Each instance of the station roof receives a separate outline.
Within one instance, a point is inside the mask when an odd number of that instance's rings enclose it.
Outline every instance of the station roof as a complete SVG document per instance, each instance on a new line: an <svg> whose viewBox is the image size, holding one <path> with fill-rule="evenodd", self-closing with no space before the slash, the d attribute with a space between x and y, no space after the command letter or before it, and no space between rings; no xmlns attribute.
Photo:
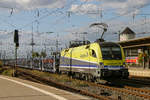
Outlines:
<svg viewBox="0 0 150 100"><path fill-rule="evenodd" d="M146 37L140 38L137 38L124 41L120 41L116 43L118 43L124 48L138 48L142 47L140 48L150 46L150 36Z"/></svg>
<svg viewBox="0 0 150 100"><path fill-rule="evenodd" d="M126 27L124 31L120 33L123 34L135 34L134 30L133 32L129 27Z"/></svg>

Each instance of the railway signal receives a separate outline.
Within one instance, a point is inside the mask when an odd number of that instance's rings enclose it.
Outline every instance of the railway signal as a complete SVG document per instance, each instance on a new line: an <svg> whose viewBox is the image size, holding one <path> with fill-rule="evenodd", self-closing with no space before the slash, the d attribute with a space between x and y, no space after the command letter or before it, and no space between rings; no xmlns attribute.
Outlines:
<svg viewBox="0 0 150 100"><path fill-rule="evenodd" d="M16 47L19 47L19 39L18 30L15 30L14 33L14 42L16 45Z"/></svg>
<svg viewBox="0 0 150 100"><path fill-rule="evenodd" d="M16 73L17 60L17 50L19 46L19 39L18 30L14 30L14 37L15 49L15 57L16 61L15 62L15 66L13 68L13 75L11 76L16 76L15 72Z"/></svg>

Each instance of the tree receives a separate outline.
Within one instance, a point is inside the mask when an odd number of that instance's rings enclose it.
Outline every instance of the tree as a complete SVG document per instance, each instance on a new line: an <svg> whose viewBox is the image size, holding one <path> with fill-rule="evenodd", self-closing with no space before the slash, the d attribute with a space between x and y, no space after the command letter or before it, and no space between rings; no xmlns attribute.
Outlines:
<svg viewBox="0 0 150 100"><path fill-rule="evenodd" d="M148 58L147 60L148 56L147 54L142 52L143 53L139 53L138 57L138 61L141 65L144 61L144 63L147 62Z"/></svg>
<svg viewBox="0 0 150 100"><path fill-rule="evenodd" d="M42 51L40 55L40 56L44 58L48 55L46 53Z"/></svg>
<svg viewBox="0 0 150 100"><path fill-rule="evenodd" d="M32 55L33 58L39 57L40 56L38 52L33 52Z"/></svg>

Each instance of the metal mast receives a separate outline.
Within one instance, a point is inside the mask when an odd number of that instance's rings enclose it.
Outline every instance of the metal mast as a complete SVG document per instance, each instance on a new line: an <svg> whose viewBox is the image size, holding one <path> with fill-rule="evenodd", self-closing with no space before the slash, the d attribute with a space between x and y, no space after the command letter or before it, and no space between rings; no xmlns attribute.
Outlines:
<svg viewBox="0 0 150 100"><path fill-rule="evenodd" d="M31 64L31 68L33 68L33 54L34 50L33 50L35 43L34 44L33 32L33 23L32 26L32 33L31 44L32 48L31 55L31 61L32 59Z"/></svg>

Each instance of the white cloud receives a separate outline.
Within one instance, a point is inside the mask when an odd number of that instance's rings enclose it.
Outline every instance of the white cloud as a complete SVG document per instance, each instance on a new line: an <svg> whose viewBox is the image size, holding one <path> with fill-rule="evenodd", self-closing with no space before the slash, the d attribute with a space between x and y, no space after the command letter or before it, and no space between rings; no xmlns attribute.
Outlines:
<svg viewBox="0 0 150 100"><path fill-rule="evenodd" d="M4 7L13 8L20 10L26 10L40 8L59 8L64 6L67 1L68 0L0 0L0 7ZM122 15L126 13L131 13L138 14L140 11L140 9L136 9L149 4L150 4L150 0L96 0L97 1L102 1L102 6L103 10L108 9L115 9L115 12L118 14ZM138 26L139 24L138 28L135 28L136 25L134 27L133 24L126 22L126 23L120 20L116 20L105 22L108 24L109 24L108 30L104 37L106 40L117 41L118 34L112 34L117 32L120 30L122 31L126 26L130 27L137 33L143 32L143 30L149 31L149 29L146 30L145 25L140 25L144 23L143 20L138 20L138 22L135 18L136 21L135 21ZM80 33L83 32L88 32L88 35L85 37L89 40L93 41L97 38L101 36L101 30L99 34L98 35L98 31L96 29L94 30L90 28L89 27L90 23L86 24L85 25L85 26L79 28L73 29L68 28L68 31L66 28L66 30L68 34L61 35L59 40L60 40L62 44L69 44L67 43L71 40L77 39L76 38L82 39L82 36L77 35L77 38L76 35L75 34L71 34L71 33L76 32ZM95 0L79 0L82 2L87 2L87 4L80 5L76 4L73 4L70 9L70 11L80 14L86 14L92 12L96 12L99 8L101 5L98 5L91 2ZM38 34L34 33L34 39L37 44L43 43L50 44L55 44L56 40L56 37L50 37L49 35L45 34ZM29 32L25 31L22 35L20 32L21 37L20 38L20 43L29 44L31 43L31 32ZM13 43L13 34L8 34L8 32L4 32L2 31L3 35L0 34L0 38L2 42L12 43ZM150 22L150 20L148 19L146 20ZM37 47L40 49L43 47ZM6 40L7 38L7 42Z"/></svg>
<svg viewBox="0 0 150 100"><path fill-rule="evenodd" d="M140 12L139 8L146 6L150 4L150 1L148 0L95 0L101 2L100 5L92 4L92 1L96 1L94 0L79 0L83 2L88 2L88 4L85 4L81 6L79 5L72 5L71 10L73 12L77 12L81 14L89 12L94 12L98 10L98 5L100 8L100 6L104 9L102 10L110 9L114 9L116 13L116 14L123 15L129 14L130 16L130 13L134 13L134 12L138 13Z"/></svg>
<svg viewBox="0 0 150 100"><path fill-rule="evenodd" d="M91 2L95 0L93 0L79 0L82 2Z"/></svg>
<svg viewBox="0 0 150 100"><path fill-rule="evenodd" d="M67 0L0 0L0 7L3 8L14 8L18 10L23 10L21 9L26 10L40 8L60 8L64 6L66 4Z"/></svg>
<svg viewBox="0 0 150 100"><path fill-rule="evenodd" d="M97 5L93 4L86 4L82 5L72 5L70 11L75 13L82 14L93 12L97 11L98 9Z"/></svg>
<svg viewBox="0 0 150 100"><path fill-rule="evenodd" d="M148 0L104 0L103 7L105 8L103 9L112 8L116 9L116 13L117 13L121 15L125 15L123 14L129 13L130 15L131 11L133 14L133 12L137 12L138 11L139 13L138 9L147 5L150 4L150 1Z"/></svg>
<svg viewBox="0 0 150 100"><path fill-rule="evenodd" d="M103 1L101 0L79 0L82 2L87 2L98 1Z"/></svg>

